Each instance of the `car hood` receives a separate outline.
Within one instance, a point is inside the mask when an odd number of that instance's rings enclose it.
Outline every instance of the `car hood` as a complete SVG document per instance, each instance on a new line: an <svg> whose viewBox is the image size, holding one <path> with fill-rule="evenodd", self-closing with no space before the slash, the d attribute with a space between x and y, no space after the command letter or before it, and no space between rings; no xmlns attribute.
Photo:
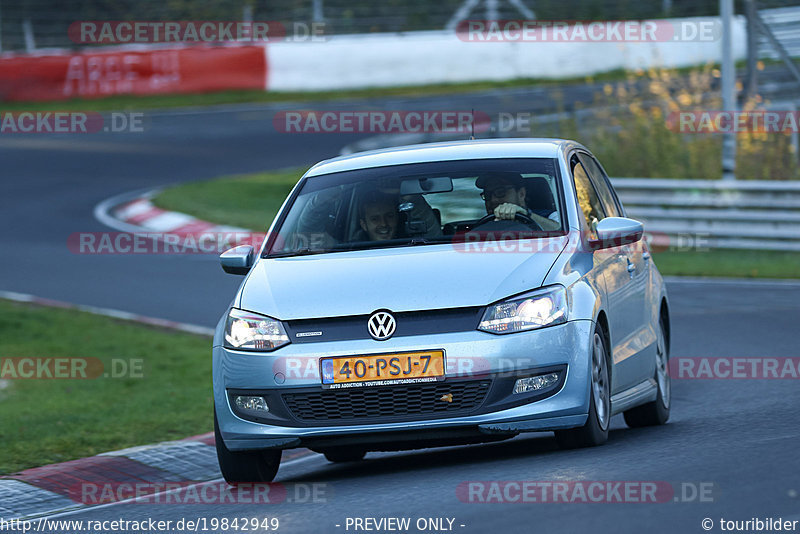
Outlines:
<svg viewBox="0 0 800 534"><path fill-rule="evenodd" d="M240 292L239 307L283 320L362 315L381 309L399 312L487 305L506 297L540 287L552 265L567 243L567 235L543 239L478 243L473 247L448 244L345 252L285 258L259 259Z"/></svg>

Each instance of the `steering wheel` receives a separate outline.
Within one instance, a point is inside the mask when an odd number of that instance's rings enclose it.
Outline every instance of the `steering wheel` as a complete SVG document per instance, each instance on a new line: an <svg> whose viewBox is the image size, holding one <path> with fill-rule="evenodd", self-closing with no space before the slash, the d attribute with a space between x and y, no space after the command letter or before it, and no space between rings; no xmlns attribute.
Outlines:
<svg viewBox="0 0 800 534"><path fill-rule="evenodd" d="M535 230L542 231L544 230L539 224L526 214L519 212L517 212L514 219L534 228ZM496 219L494 214L488 214L480 219L472 226L471 230L490 222L495 222L510 221L507 219L494 220Z"/></svg>

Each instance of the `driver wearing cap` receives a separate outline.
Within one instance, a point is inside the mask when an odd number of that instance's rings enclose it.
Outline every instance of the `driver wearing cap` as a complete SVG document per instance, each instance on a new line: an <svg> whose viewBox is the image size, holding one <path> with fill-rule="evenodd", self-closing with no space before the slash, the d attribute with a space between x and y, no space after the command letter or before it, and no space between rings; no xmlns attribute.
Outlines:
<svg viewBox="0 0 800 534"><path fill-rule="evenodd" d="M560 226L556 218L546 218L539 214L533 212L526 207L526 199L527 191L524 184L524 180L520 174L512 172L496 172L478 177L475 186L482 190L481 197L485 203L487 214L493 214L497 220L513 220L519 214L530 218L545 230L554 229Z"/></svg>

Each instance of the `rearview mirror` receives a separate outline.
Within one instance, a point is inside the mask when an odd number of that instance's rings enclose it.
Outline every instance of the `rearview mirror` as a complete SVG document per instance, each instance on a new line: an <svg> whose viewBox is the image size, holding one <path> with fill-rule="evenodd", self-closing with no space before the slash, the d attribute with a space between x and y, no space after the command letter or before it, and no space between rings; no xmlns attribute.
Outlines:
<svg viewBox="0 0 800 534"><path fill-rule="evenodd" d="M596 250L601 249L623 246L637 242L642 239L643 233L643 223L632 219L620 217L607 217L597 223L596 228L597 239L592 240L590 243L591 248Z"/></svg>
<svg viewBox="0 0 800 534"><path fill-rule="evenodd" d="M432 193L436 193L449 192L453 190L453 183L451 177L423 177L403 180L400 185L400 195L402 196Z"/></svg>
<svg viewBox="0 0 800 534"><path fill-rule="evenodd" d="M249 245L240 245L223 252L220 256L220 262L223 270L227 273L231 274L244 275L248 273L254 262L254 247Z"/></svg>

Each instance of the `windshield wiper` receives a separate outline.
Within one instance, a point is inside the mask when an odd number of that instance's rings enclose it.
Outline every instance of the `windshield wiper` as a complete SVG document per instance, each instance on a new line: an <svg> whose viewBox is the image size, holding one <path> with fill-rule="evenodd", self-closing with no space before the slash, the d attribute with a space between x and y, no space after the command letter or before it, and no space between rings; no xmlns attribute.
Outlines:
<svg viewBox="0 0 800 534"><path fill-rule="evenodd" d="M429 237L417 236L412 237L410 241L405 244L408 246L427 245L449 243L452 241L452 236L441 235L441 236Z"/></svg>
<svg viewBox="0 0 800 534"><path fill-rule="evenodd" d="M328 249L317 249L303 248L293 251L288 251L268 254L266 257L269 258L278 258L310 255L323 253L331 251Z"/></svg>
<svg viewBox="0 0 800 534"><path fill-rule="evenodd" d="M449 237L442 237L437 239L433 239L417 236L407 241L391 240L394 241L384 244L379 241L348 243L338 244L331 248L323 249L316 249L304 248L294 251L279 252L270 254L265 257L269 258L279 258L310 255L316 254L355 251L360 250L393 248L411 246L417 246L446 243L450 241Z"/></svg>

